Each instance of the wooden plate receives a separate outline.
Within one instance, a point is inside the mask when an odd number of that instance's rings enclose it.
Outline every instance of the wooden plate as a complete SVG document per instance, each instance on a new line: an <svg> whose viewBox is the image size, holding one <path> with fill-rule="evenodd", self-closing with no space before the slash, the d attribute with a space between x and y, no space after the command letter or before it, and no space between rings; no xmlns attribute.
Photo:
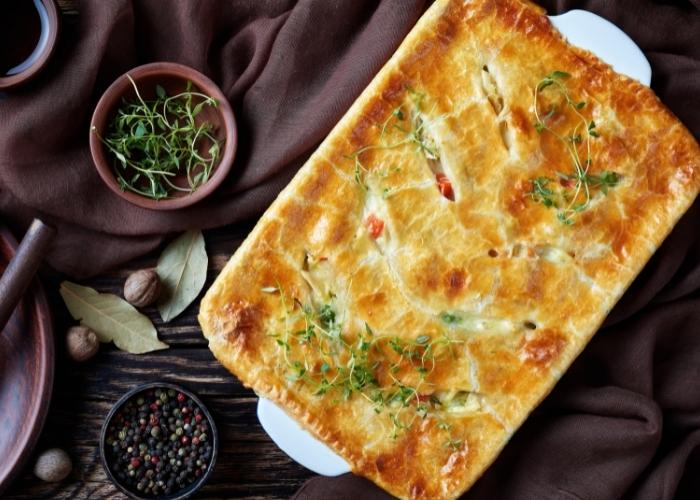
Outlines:
<svg viewBox="0 0 700 500"><path fill-rule="evenodd" d="M45 293L36 279L0 336L0 496L26 463L41 432L49 406L53 384L54 368L54 345L51 318ZM0 272L3 272L18 244L6 228L0 226Z"/></svg>

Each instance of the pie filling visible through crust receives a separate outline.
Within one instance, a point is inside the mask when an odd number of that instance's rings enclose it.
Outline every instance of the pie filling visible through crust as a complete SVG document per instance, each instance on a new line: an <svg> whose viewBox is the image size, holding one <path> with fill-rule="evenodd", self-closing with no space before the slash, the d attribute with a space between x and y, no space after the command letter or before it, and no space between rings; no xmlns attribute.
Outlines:
<svg viewBox="0 0 700 500"><path fill-rule="evenodd" d="M700 185L700 150L692 136L646 87L616 73L590 53L568 45L538 6L521 0L436 0L395 54L262 218L203 299L199 319L212 351L225 366L259 394L273 400L348 461L354 470L399 497L456 497L472 485L584 347L619 298L696 196Z"/></svg>

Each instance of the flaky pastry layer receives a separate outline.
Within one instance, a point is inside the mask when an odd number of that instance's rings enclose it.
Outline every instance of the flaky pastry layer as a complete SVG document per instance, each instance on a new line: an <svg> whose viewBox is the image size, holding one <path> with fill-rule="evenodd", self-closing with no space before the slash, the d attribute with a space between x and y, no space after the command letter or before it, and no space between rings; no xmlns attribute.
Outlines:
<svg viewBox="0 0 700 500"><path fill-rule="evenodd" d="M472 485L585 346L620 297L694 199L700 187L700 150L694 139L650 89L614 71L590 53L569 45L535 4L518 0L437 0L393 56L264 215L202 300L199 320L214 355L247 386L275 402L348 461L356 473L367 477L394 495L406 498L455 498ZM586 198L572 177L572 144L591 177L582 186L591 190ZM539 117L548 130L538 130L534 97L540 95ZM588 127L576 128L577 112ZM548 76L557 83L541 87Z"/></svg>

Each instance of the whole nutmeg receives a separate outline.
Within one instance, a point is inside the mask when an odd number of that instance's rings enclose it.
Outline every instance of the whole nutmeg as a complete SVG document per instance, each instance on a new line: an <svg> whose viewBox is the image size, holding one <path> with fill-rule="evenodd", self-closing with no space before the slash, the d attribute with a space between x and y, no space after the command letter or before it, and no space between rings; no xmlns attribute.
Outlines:
<svg viewBox="0 0 700 500"><path fill-rule="evenodd" d="M52 448L41 453L37 459L34 469L34 474L41 480L49 482L57 482L66 478L70 473L73 466L70 458L66 452L58 448Z"/></svg>
<svg viewBox="0 0 700 500"><path fill-rule="evenodd" d="M93 357L97 352L99 348L99 340L95 332L88 328L83 326L76 326L69 329L66 336L66 348L69 355L72 359L78 362L83 362Z"/></svg>
<svg viewBox="0 0 700 500"><path fill-rule="evenodd" d="M128 302L137 307L145 307L154 303L159 297L161 290L161 285L160 280L156 272L151 269L133 272L127 279L124 288L124 297Z"/></svg>

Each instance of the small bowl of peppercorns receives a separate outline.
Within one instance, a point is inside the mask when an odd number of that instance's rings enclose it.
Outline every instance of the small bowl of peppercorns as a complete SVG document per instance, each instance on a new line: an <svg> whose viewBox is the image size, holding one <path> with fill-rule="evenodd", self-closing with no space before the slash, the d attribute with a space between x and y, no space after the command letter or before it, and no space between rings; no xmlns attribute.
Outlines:
<svg viewBox="0 0 700 500"><path fill-rule="evenodd" d="M214 467L218 448L218 437L214 421L206 408L195 395L180 386L163 382L156 382L139 386L125 394L113 407L108 414L103 425L100 442L100 452L103 466L108 477L120 490L131 498L172 500L188 498L203 486Z"/></svg>

